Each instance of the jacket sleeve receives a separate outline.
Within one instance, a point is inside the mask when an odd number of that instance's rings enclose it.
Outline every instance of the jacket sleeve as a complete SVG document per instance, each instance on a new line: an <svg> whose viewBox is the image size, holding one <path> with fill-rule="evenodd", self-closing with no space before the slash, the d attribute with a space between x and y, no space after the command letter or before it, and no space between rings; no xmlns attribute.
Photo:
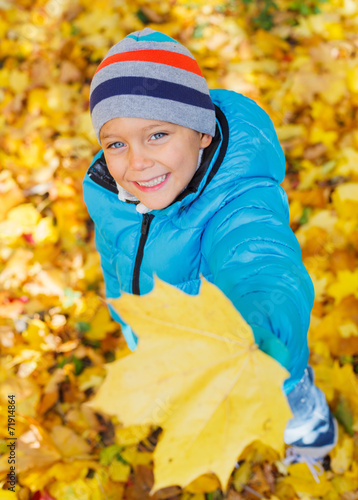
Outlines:
<svg viewBox="0 0 358 500"><path fill-rule="evenodd" d="M285 382L284 389L288 393L301 378L308 361L307 333L314 296L313 285L303 263L299 244L288 224L288 205L286 193L276 182L262 178L257 187L249 189L226 204L211 218L204 232L202 242L202 251L213 276L213 281L226 295L253 329L255 336L255 328L271 332L288 348L290 355L289 370L291 377Z"/></svg>
<svg viewBox="0 0 358 500"><path fill-rule="evenodd" d="M96 248L100 255L101 265L105 287L105 294L106 298L119 298L121 294L119 282L111 261L111 253L104 239L101 235L99 230L95 227L95 242ZM137 342L137 338L131 329L130 326L125 323L116 311L112 305L107 303L111 316L114 320L121 324L121 329L129 348L133 351L136 349Z"/></svg>

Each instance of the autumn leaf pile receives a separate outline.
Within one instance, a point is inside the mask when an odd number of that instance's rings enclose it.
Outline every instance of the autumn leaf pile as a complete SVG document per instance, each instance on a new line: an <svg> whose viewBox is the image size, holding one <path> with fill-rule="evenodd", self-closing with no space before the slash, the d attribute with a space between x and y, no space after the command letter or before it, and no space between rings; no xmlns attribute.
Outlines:
<svg viewBox="0 0 358 500"><path fill-rule="evenodd" d="M309 14L294 7L301 2L278 0L270 12L272 27L268 32L259 23L269 2L222 0L165 0L158 2L143 0L0 0L0 334L1 356L0 379L0 487L7 486L7 394L16 392L17 479L16 494L0 489L0 499L54 500L146 499L153 483L152 454L159 432L125 427L119 422L86 406L106 377L104 365L129 354L118 325L110 319L103 297L103 282L93 240L93 228L82 199L81 182L93 156L99 148L91 127L88 105L89 87L92 75L110 46L132 31L150 26L178 39L193 52L211 87L229 88L253 98L270 114L287 158L287 174L283 184L290 201L290 223L300 243L305 264L314 283L316 295L309 333L311 360L317 380L340 424L339 442L317 483L304 463L285 467L273 451L258 442L246 450L232 476L227 498L231 500L266 498L285 500L296 499L354 500L358 498L358 39L358 5L355 0L307 1ZM223 499L215 477L203 476L183 490L175 486L158 490L153 499Z"/></svg>

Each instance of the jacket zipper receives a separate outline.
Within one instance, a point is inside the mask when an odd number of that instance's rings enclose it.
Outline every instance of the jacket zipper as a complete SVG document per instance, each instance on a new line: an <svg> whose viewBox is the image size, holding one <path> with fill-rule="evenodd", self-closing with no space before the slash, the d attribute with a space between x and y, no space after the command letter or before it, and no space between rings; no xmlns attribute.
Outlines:
<svg viewBox="0 0 358 500"><path fill-rule="evenodd" d="M143 214L141 229L141 235L138 247L133 274L132 287L132 293L136 295L140 295L139 280L140 272L140 268L142 261L144 252L144 248L148 235L149 227L151 222L155 215L149 214Z"/></svg>

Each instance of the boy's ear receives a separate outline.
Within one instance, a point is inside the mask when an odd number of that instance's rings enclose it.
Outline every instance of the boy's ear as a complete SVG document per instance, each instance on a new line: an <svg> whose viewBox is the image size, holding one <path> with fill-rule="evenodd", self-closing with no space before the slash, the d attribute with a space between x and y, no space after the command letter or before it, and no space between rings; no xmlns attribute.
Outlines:
<svg viewBox="0 0 358 500"><path fill-rule="evenodd" d="M207 134L203 134L203 132L201 137L200 144L200 148L205 148L211 144L212 140L212 136L211 136Z"/></svg>

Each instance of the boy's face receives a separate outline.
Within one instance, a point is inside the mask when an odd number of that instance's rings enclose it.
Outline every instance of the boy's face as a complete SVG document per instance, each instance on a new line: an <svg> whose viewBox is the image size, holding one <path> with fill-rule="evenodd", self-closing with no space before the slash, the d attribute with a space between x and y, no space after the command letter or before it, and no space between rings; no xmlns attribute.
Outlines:
<svg viewBox="0 0 358 500"><path fill-rule="evenodd" d="M128 117L119 117L105 123L100 132L100 138L109 171L118 184L135 196L147 207L151 209L159 209L167 207L187 185L195 173L198 160L199 149L207 147L212 142L212 137L185 127L167 122L156 120Z"/></svg>

